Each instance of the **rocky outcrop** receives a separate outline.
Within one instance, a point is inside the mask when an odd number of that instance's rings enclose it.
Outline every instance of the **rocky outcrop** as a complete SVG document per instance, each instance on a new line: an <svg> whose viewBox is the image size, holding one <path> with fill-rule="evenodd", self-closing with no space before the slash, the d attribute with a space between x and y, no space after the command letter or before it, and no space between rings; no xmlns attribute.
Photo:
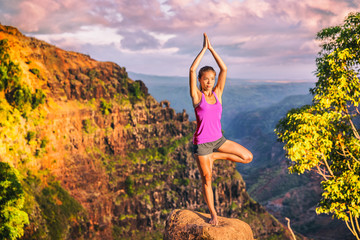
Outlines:
<svg viewBox="0 0 360 240"><path fill-rule="evenodd" d="M250 226L246 223L237 219L233 219L221 217L218 218L219 222L218 226L214 226L208 223L211 215L198 212L187 210L183 210L175 209L169 216L166 223L165 231L164 236L164 240L171 240L175 239L180 240L196 239L209 240L253 240L253 234Z"/></svg>

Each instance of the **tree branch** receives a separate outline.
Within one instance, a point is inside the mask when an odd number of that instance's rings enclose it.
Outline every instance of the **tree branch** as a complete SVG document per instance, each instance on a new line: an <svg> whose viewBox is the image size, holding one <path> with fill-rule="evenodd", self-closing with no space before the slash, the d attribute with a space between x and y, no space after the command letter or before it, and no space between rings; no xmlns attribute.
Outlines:
<svg viewBox="0 0 360 240"><path fill-rule="evenodd" d="M349 151L347 151L344 147L342 143L340 143L341 149L343 153L341 153L337 151L339 155L344 156L344 157L349 156L355 161L360 162L357 158L353 156L353 154ZM352 170L351 168L350 170Z"/></svg>
<svg viewBox="0 0 360 240"><path fill-rule="evenodd" d="M360 229L358 221L358 220L359 219L354 217L357 229L357 230L360 234Z"/></svg>
<svg viewBox="0 0 360 240"><path fill-rule="evenodd" d="M317 173L323 177L327 182L328 178L326 177L328 177L325 173L321 172L325 170L319 169L321 168L317 165L316 164L317 170L318 168Z"/></svg>
<svg viewBox="0 0 360 240"><path fill-rule="evenodd" d="M322 154L323 160L326 166L328 171L333 178L334 176L334 175L328 164L328 163L324 155L325 154Z"/></svg>
<svg viewBox="0 0 360 240"><path fill-rule="evenodd" d="M287 222L287 226L291 233L293 238L293 240L296 240L296 237L290 226L290 219L286 217L285 218Z"/></svg>
<svg viewBox="0 0 360 240"><path fill-rule="evenodd" d="M349 118L350 125L351 123L352 130L355 136L359 141L360 139L360 137L358 132L352 120L350 119Z"/></svg>
<svg viewBox="0 0 360 240"><path fill-rule="evenodd" d="M349 170L353 171L353 168L351 168L349 161L346 161L347 165L349 169Z"/></svg>
<svg viewBox="0 0 360 240"><path fill-rule="evenodd" d="M345 221L347 227L351 232L354 236L356 236L352 228L350 227L348 222L350 221Z"/></svg>
<svg viewBox="0 0 360 240"><path fill-rule="evenodd" d="M359 140L360 140L360 136L352 120L351 119L348 108L346 105L346 110L345 112L349 119L350 124L355 137ZM357 112L359 112L357 108L356 107Z"/></svg>
<svg viewBox="0 0 360 240"><path fill-rule="evenodd" d="M349 212L351 224L352 225L353 233L358 240L360 239L358 235L355 227L354 224L352 217L352 216L351 212Z"/></svg>

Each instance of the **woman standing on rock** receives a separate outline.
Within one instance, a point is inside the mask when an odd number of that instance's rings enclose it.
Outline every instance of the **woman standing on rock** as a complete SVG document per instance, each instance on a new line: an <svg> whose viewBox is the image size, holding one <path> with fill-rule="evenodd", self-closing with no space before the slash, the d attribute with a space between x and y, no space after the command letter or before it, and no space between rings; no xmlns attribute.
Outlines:
<svg viewBox="0 0 360 240"><path fill-rule="evenodd" d="M253 157L251 152L239 144L235 142L225 139L222 134L221 127L222 101L222 95L226 81L227 67L211 45L209 40L206 34L204 34L203 48L195 59L190 68L189 77L190 93L195 111L197 123L197 128L193 138L194 149L193 150L202 179L202 188L204 197L210 211L211 217L210 224L214 225L218 225L217 214L214 207L214 199L211 185L212 175L212 169L214 161L218 159L223 159L241 163L247 163L251 162ZM198 74L198 79L200 83L200 90L197 86L196 75L196 70L203 56L207 49L211 52L220 69L217 83L214 88L216 72L212 67L208 66L202 67Z"/></svg>

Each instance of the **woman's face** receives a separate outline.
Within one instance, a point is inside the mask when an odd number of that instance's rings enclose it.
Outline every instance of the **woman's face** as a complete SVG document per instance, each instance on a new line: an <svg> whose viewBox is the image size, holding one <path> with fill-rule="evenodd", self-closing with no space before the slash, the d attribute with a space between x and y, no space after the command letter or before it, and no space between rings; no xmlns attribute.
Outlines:
<svg viewBox="0 0 360 240"><path fill-rule="evenodd" d="M202 90L205 91L212 90L214 86L215 82L215 73L212 71L208 71L204 72L199 80Z"/></svg>

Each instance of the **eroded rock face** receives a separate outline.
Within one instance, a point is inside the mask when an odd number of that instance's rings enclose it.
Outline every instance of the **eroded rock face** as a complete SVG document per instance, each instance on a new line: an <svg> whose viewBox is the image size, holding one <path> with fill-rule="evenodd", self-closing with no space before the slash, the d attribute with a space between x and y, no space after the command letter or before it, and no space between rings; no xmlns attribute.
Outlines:
<svg viewBox="0 0 360 240"><path fill-rule="evenodd" d="M246 223L237 219L221 217L218 217L219 225L215 226L208 223L210 219L210 215L198 212L187 210L183 210L175 209L169 216L167 220L166 225L164 237L165 240L171 240L175 239L179 240L186 239L194 239L229 240L250 240L254 239L252 231L249 225Z"/></svg>

